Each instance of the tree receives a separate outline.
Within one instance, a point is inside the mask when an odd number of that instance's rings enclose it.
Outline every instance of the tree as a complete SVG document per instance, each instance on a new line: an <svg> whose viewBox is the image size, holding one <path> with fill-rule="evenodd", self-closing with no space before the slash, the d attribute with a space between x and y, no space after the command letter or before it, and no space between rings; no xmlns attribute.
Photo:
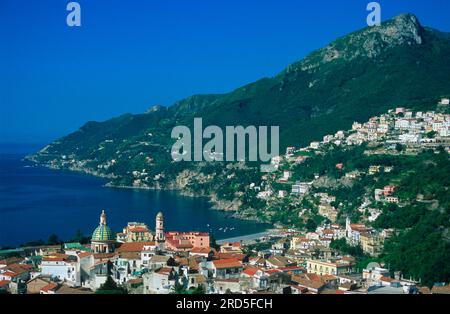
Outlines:
<svg viewBox="0 0 450 314"><path fill-rule="evenodd" d="M402 152L404 148L402 144L398 143L397 143L395 147L396 151L398 152Z"/></svg>
<svg viewBox="0 0 450 314"><path fill-rule="evenodd" d="M348 244L344 238L336 240L332 240L330 244L330 248L335 249L345 254L346 254L357 257L363 257L364 255L362 248L359 246L352 246Z"/></svg>
<svg viewBox="0 0 450 314"><path fill-rule="evenodd" d="M89 237L84 235L82 231L79 229L78 229L75 234L73 238L69 241L73 242L77 242L81 244L85 244L89 243L90 239Z"/></svg>
<svg viewBox="0 0 450 314"><path fill-rule="evenodd" d="M312 219L308 219L306 223L306 228L309 232L313 232L315 231L317 227L317 223Z"/></svg>
<svg viewBox="0 0 450 314"><path fill-rule="evenodd" d="M39 240L35 241L31 241L21 244L20 247L24 247L37 246L41 246L45 245L45 242L42 240Z"/></svg>
<svg viewBox="0 0 450 314"><path fill-rule="evenodd" d="M195 288L189 290L191 290L191 294L205 294L206 290L205 292L205 287L202 285L200 285Z"/></svg>
<svg viewBox="0 0 450 314"><path fill-rule="evenodd" d="M111 276L108 276L107 279L104 284L102 284L98 290L97 289L96 294L127 294L127 293L126 289L123 288L118 286Z"/></svg>
<svg viewBox="0 0 450 314"><path fill-rule="evenodd" d="M219 250L220 248L220 247L217 243L215 238L211 233L210 235L210 247L216 249L214 250Z"/></svg>
<svg viewBox="0 0 450 314"><path fill-rule="evenodd" d="M426 134L427 138L431 139L435 137L438 133L435 131L431 131L427 133Z"/></svg>
<svg viewBox="0 0 450 314"><path fill-rule="evenodd" d="M171 291L170 294L186 294L186 290L183 284L181 284L177 279L175 282L175 285L173 286Z"/></svg>
<svg viewBox="0 0 450 314"><path fill-rule="evenodd" d="M57 235L55 234L51 234L48 239L47 244L50 245L56 245L61 243L61 242Z"/></svg>

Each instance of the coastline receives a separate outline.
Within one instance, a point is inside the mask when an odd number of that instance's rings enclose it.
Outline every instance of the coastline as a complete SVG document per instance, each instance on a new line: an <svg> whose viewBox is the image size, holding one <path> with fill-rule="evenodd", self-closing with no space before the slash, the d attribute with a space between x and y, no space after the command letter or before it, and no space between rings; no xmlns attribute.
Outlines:
<svg viewBox="0 0 450 314"><path fill-rule="evenodd" d="M136 187L123 186L118 188L126 191L120 191L113 185L114 189L104 189L108 181L83 171L72 171L66 168L46 167L42 164L30 163L24 159L22 154L15 154L14 158L8 163L2 164L8 170L8 176L20 178L25 178L27 174L38 179L31 184L38 184L42 186L46 201L38 202L33 208L44 208L44 213L30 209L28 214L33 222L57 210L58 214L50 216L54 223L64 223L64 229L47 223L40 223L30 229L29 236L16 235L16 230L6 231L14 228L6 225L6 220L2 225L6 233L0 240L0 246L16 246L29 241L46 240L51 233L57 234L61 240L71 239L79 228L85 236L91 233L91 225L95 225L97 211L99 207L110 209L115 219L111 226L113 230L120 231L123 226L123 222L137 220L152 224L152 219L148 217L148 213L158 209L166 209L172 222L168 226L169 230L189 230L210 232L215 238L220 240L236 236L242 236L264 231L272 226L268 224L261 224L232 217L232 212L224 212L212 209L208 201L205 197L190 196L186 197L178 190L150 189L141 188L134 192ZM17 211L10 211L3 217L14 224L21 218ZM18 180L10 182L16 186L27 185L28 180ZM14 201L24 196L13 196L11 206L24 206ZM67 209L63 211L58 209L60 202L67 203ZM67 215L66 211L73 216L68 224L65 223ZM60 188L63 193L52 193ZM3 201L9 196L2 193ZM48 178L49 184L43 183ZM68 203L67 198L74 200ZM82 186L89 186L88 190ZM135 203L128 203L133 199Z"/></svg>
<svg viewBox="0 0 450 314"><path fill-rule="evenodd" d="M123 189L161 191L172 191L180 193L183 196L197 198L207 198L209 203L211 204L211 209L229 213L231 217L236 219L252 221L263 224L271 224L259 220L258 217L243 216L238 213L238 209L233 201L226 201L218 200L214 192L207 195L201 194L196 194L192 192L187 192L180 188L172 188L168 187L164 188L160 187L140 186L116 185L111 183L111 181L102 185L105 187ZM105 179L112 179L115 177L111 175L105 175L95 171L82 168L67 167L67 168L50 165L37 161L34 157L34 155L27 155L24 159L36 165L59 171L65 171L74 172Z"/></svg>
<svg viewBox="0 0 450 314"><path fill-rule="evenodd" d="M266 231L245 235L228 238L217 240L217 244L221 244L229 242L240 242L241 244L245 244L247 245L256 243L258 239L272 236L276 236L279 231L276 229L267 229Z"/></svg>
<svg viewBox="0 0 450 314"><path fill-rule="evenodd" d="M180 188L168 187L164 188L159 186L149 187L151 186L140 186L118 185L113 184L110 180L115 176L102 174L97 171L76 167L62 167L55 165L51 165L40 162L35 158L35 154L28 154L23 157L22 161L30 162L34 166L47 168L51 170L76 173L105 180L101 187L117 189L139 190L150 191L165 191L178 193L180 196L192 198L203 198L211 205L209 210L219 211L225 213L227 217L243 221L248 221L257 223L267 225L268 229L260 233L267 234L269 230L275 230L275 225L266 222L260 221L257 217L243 216L239 213L237 209L230 208L229 202L217 200L214 192L208 195L200 194L196 194L191 192L187 192ZM252 237L255 235L250 233L239 237ZM228 239L226 238L221 241Z"/></svg>

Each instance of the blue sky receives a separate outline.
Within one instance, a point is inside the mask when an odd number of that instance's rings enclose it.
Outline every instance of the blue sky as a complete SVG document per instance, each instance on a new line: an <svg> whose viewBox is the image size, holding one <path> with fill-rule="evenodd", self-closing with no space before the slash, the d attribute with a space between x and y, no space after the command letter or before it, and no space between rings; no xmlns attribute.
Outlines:
<svg viewBox="0 0 450 314"><path fill-rule="evenodd" d="M126 112L139 113L156 104L170 105L177 100L193 94L226 92L262 77L274 75L290 63L300 59L313 50L321 47L338 37L365 26L367 0L306 1L268 0L79 0L82 11L82 27L73 29L66 25L66 6L69 0L0 0L0 142L20 142L41 143L48 142L75 130L89 120L101 121ZM423 24L445 31L450 31L450 2L446 0L382 0L382 20L407 12L416 14Z"/></svg>

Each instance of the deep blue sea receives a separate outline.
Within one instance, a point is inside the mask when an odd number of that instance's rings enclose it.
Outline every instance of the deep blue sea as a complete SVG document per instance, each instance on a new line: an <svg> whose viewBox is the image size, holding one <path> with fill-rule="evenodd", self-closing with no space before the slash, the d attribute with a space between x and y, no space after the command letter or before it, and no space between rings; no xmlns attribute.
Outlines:
<svg viewBox="0 0 450 314"><path fill-rule="evenodd" d="M165 229L181 231L207 231L212 233L216 239L221 239L260 232L269 226L231 218L228 213L212 210L207 199L186 197L171 191L156 191L110 188L104 186L105 180L87 175L65 171L58 171L36 166L22 159L27 154L35 151L40 147L25 145L1 145L0 150L0 246L15 246L29 241L42 240L46 241L53 232L61 239L67 240L74 236L77 230L81 230L85 235L90 235L99 223L99 216L103 208L106 212L108 225L117 233L130 221L146 222L153 231L157 212L162 211L165 217Z"/></svg>

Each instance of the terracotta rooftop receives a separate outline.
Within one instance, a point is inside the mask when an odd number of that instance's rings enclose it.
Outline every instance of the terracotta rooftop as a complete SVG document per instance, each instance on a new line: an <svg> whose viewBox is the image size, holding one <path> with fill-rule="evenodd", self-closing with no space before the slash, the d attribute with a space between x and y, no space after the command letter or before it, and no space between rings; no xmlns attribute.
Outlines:
<svg viewBox="0 0 450 314"><path fill-rule="evenodd" d="M57 253L54 254L45 256L42 259L42 261L66 261L69 257L69 255Z"/></svg>
<svg viewBox="0 0 450 314"><path fill-rule="evenodd" d="M228 259L232 258L237 259L241 261L243 261L246 257L246 255L241 253L229 253L218 252L215 256L219 259Z"/></svg>
<svg viewBox="0 0 450 314"><path fill-rule="evenodd" d="M83 258L88 257L92 255L92 253L88 252L82 252L78 254L78 256L79 258Z"/></svg>
<svg viewBox="0 0 450 314"><path fill-rule="evenodd" d="M141 258L140 252L130 252L124 251L126 252L122 252L118 253L119 258L120 258L131 260L140 260Z"/></svg>
<svg viewBox="0 0 450 314"><path fill-rule="evenodd" d="M5 258L7 259L0 260L0 265L7 265L19 263L22 260L19 258L15 257L11 257L9 258Z"/></svg>
<svg viewBox="0 0 450 314"><path fill-rule="evenodd" d="M323 281L327 281L336 280L337 278L336 276L332 275L322 275L321 278Z"/></svg>
<svg viewBox="0 0 450 314"><path fill-rule="evenodd" d="M155 273L168 275L172 272L172 268L166 267L162 267L162 268L155 270Z"/></svg>
<svg viewBox="0 0 450 314"><path fill-rule="evenodd" d="M280 270L278 269L270 269L263 272L267 273L266 274L270 275L280 272Z"/></svg>
<svg viewBox="0 0 450 314"><path fill-rule="evenodd" d="M9 271L7 271L1 274L4 276L5 276L13 278L17 276L17 274L13 272Z"/></svg>
<svg viewBox="0 0 450 314"><path fill-rule="evenodd" d="M23 274L21 273L29 272L32 268L34 266L27 264L11 264L7 266L7 270L8 270L18 275Z"/></svg>
<svg viewBox="0 0 450 314"><path fill-rule="evenodd" d="M350 228L353 230L362 232L365 231L369 230L370 228L367 227L363 224L350 224Z"/></svg>
<svg viewBox="0 0 450 314"><path fill-rule="evenodd" d="M209 254L209 253L211 250L212 249L208 247L206 248L194 247L191 251L191 253L196 254Z"/></svg>
<svg viewBox="0 0 450 314"><path fill-rule="evenodd" d="M41 287L41 291L45 292L49 292L50 290L54 290L59 286L55 283L50 283L47 285L42 288Z"/></svg>
<svg viewBox="0 0 450 314"><path fill-rule="evenodd" d="M107 259L111 258L115 256L115 253L113 252L111 253L102 253L94 254L94 259Z"/></svg>
<svg viewBox="0 0 450 314"><path fill-rule="evenodd" d="M227 268L233 268L242 267L242 263L238 260L234 258L229 259L213 260L212 262L216 268L220 269Z"/></svg>
<svg viewBox="0 0 450 314"><path fill-rule="evenodd" d="M247 275L251 277L254 276L259 269L260 268L249 266L245 268L242 273Z"/></svg>
<svg viewBox="0 0 450 314"><path fill-rule="evenodd" d="M11 282L8 280L0 280L0 287L2 287L7 285Z"/></svg>
<svg viewBox="0 0 450 314"><path fill-rule="evenodd" d="M283 256L273 255L268 258L267 261L275 266L280 267L285 267L292 263L285 257Z"/></svg>
<svg viewBox="0 0 450 314"><path fill-rule="evenodd" d="M432 287L431 292L433 294L450 294L450 284L443 286L436 286L436 285Z"/></svg>
<svg viewBox="0 0 450 314"><path fill-rule="evenodd" d="M153 242L130 242L122 243L120 247L116 251L120 253L125 252L140 252L143 250L144 246L151 246L155 245L155 242L151 241Z"/></svg>
<svg viewBox="0 0 450 314"><path fill-rule="evenodd" d="M142 227L138 226L140 227L136 227L130 228L130 232L137 233L142 233L149 232L148 228Z"/></svg>
<svg viewBox="0 0 450 314"><path fill-rule="evenodd" d="M241 247L241 243L239 242L228 242L224 243L220 246L228 246L237 247Z"/></svg>
<svg viewBox="0 0 450 314"><path fill-rule="evenodd" d="M282 267L278 269L285 272L287 272L297 270L301 270L306 272L306 269L304 267L300 266L285 266L287 267Z"/></svg>

